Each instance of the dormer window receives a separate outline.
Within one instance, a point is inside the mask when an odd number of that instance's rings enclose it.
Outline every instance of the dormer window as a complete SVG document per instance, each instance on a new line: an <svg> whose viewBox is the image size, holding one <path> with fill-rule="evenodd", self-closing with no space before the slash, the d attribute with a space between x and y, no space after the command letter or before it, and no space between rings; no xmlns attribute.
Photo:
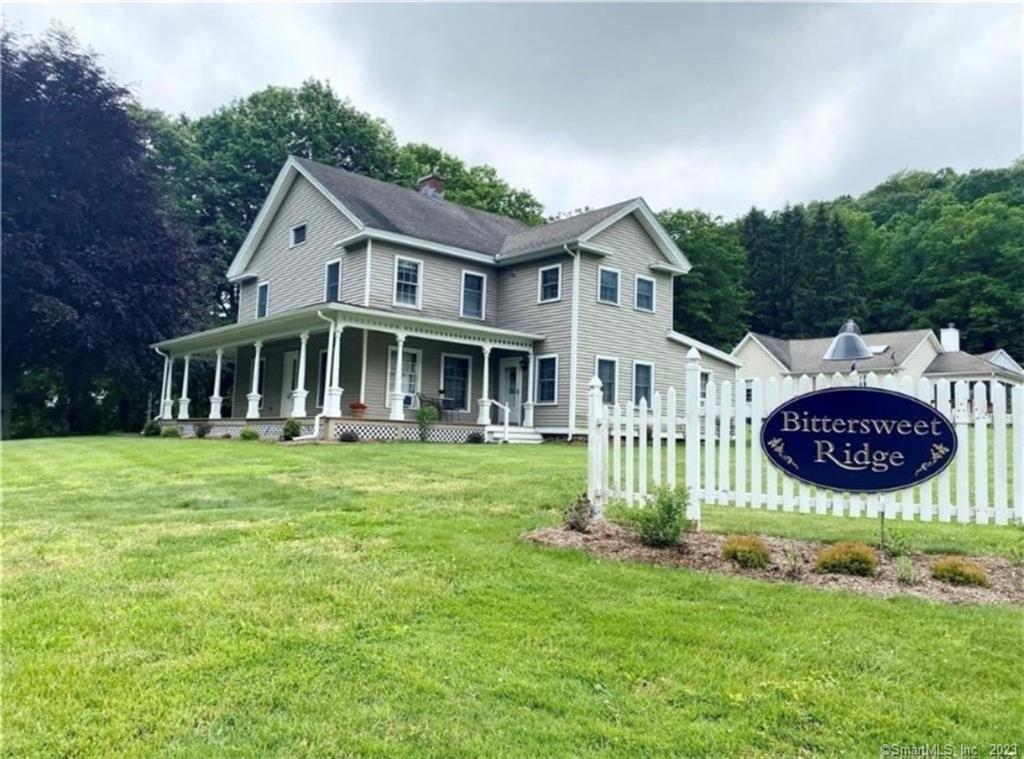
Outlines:
<svg viewBox="0 0 1024 759"><path fill-rule="evenodd" d="M290 247L295 247L302 244L306 241L307 233L307 225L304 223L291 228L290 239Z"/></svg>

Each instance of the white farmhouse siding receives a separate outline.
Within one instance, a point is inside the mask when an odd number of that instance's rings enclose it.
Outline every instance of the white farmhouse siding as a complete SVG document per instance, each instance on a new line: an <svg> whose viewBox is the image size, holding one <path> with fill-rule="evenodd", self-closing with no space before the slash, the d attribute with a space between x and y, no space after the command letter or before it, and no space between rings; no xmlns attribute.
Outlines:
<svg viewBox="0 0 1024 759"><path fill-rule="evenodd" d="M366 305L365 298L367 245L365 242L345 248L344 254L338 249L338 256L342 262L342 301L348 303L356 305Z"/></svg>
<svg viewBox="0 0 1024 759"><path fill-rule="evenodd" d="M940 351L936 340L926 337L905 357L896 356L901 365L900 370L896 376L908 376L916 382L923 376L926 370L933 361Z"/></svg>
<svg viewBox="0 0 1024 759"><path fill-rule="evenodd" d="M238 323L244 323L255 319L257 283L269 282L268 316L324 301L325 263L342 255L334 243L354 232L355 228L348 219L303 177L299 176L293 182L246 269L256 277L240 284ZM291 248L291 229L302 223L306 223L306 242ZM342 276L344 282L348 274L343 269Z"/></svg>

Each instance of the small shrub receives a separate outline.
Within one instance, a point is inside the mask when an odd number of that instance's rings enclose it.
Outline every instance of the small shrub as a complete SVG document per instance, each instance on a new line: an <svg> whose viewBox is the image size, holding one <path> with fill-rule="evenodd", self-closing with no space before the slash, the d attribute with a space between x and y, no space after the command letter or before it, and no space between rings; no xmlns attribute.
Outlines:
<svg viewBox="0 0 1024 759"><path fill-rule="evenodd" d="M473 431L468 434L465 442L468 444L480 444L484 443L484 438L483 434L477 431Z"/></svg>
<svg viewBox="0 0 1024 759"><path fill-rule="evenodd" d="M161 429L160 436L167 438L179 438L181 434L180 428L176 426L168 426Z"/></svg>
<svg viewBox="0 0 1024 759"><path fill-rule="evenodd" d="M802 558L801 553L795 548L788 547L784 549L785 572L786 576L794 578L801 574Z"/></svg>
<svg viewBox="0 0 1024 759"><path fill-rule="evenodd" d="M417 411L416 417L419 425L419 438L421 442L427 442L430 426L440 419L440 413L436 406L429 404L423 404Z"/></svg>
<svg viewBox="0 0 1024 759"><path fill-rule="evenodd" d="M360 439L358 433L353 430L345 430L340 434L339 439L341 442L352 443L357 443Z"/></svg>
<svg viewBox="0 0 1024 759"><path fill-rule="evenodd" d="M260 436L259 432L254 427L246 426L241 429L239 434L239 438L246 441L259 440Z"/></svg>
<svg viewBox="0 0 1024 759"><path fill-rule="evenodd" d="M911 546L908 538L902 533L890 530L885 537L885 541L881 547L889 557L894 559L898 557L907 556L911 554Z"/></svg>
<svg viewBox="0 0 1024 759"><path fill-rule="evenodd" d="M142 433L145 437L159 436L161 433L161 429L159 423L154 420L148 420L144 426Z"/></svg>
<svg viewBox="0 0 1024 759"><path fill-rule="evenodd" d="M223 439L228 440L232 439L232 436L230 432L225 432L220 436L222 440Z"/></svg>
<svg viewBox="0 0 1024 759"><path fill-rule="evenodd" d="M281 441L289 441L301 435L301 426L297 419L287 419L282 426L282 431L280 437Z"/></svg>
<svg viewBox="0 0 1024 759"><path fill-rule="evenodd" d="M817 556L816 571L824 573L833 573L860 576L872 576L877 568L878 557L874 550L862 542L842 542L822 549Z"/></svg>
<svg viewBox="0 0 1024 759"><path fill-rule="evenodd" d="M688 490L684 487L670 488L662 487L655 490L654 501L646 506L630 512L631 518L642 544L653 546L669 546L678 544L680 535L687 524L686 509L688 502Z"/></svg>
<svg viewBox="0 0 1024 759"><path fill-rule="evenodd" d="M194 424L193 429L193 433L196 438L203 439L207 437L212 430L212 425L208 422L202 421Z"/></svg>
<svg viewBox="0 0 1024 759"><path fill-rule="evenodd" d="M563 512L564 525L568 529L579 532L588 532L593 515L593 510L592 505L584 492L567 505Z"/></svg>
<svg viewBox="0 0 1024 759"><path fill-rule="evenodd" d="M769 549L762 539L756 536L733 535L729 537L723 546L722 555L724 559L733 561L740 566L747 569L763 569L769 565L771 557Z"/></svg>
<svg viewBox="0 0 1024 759"><path fill-rule="evenodd" d="M895 561L895 568L897 580L899 583L907 585L915 585L920 581L914 564L912 560L909 556L899 556Z"/></svg>
<svg viewBox="0 0 1024 759"><path fill-rule="evenodd" d="M991 584L984 568L975 563L957 556L948 556L937 560L931 566L931 575L935 579L955 585L987 587Z"/></svg>

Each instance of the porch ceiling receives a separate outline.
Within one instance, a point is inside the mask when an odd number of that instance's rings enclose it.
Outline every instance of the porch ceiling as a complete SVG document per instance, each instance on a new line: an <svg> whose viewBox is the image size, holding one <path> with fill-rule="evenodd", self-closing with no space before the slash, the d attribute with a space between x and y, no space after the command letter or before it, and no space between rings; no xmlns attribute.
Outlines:
<svg viewBox="0 0 1024 759"><path fill-rule="evenodd" d="M330 302L306 307L250 322L229 325L154 343L152 347L174 355L189 353L207 353L249 344L259 340L266 341L295 336L305 331L312 333L326 331L329 325L318 313L334 318L341 326L378 331L449 342L522 350L532 350L534 342L545 339L543 335L496 328L475 324L374 309L342 303Z"/></svg>

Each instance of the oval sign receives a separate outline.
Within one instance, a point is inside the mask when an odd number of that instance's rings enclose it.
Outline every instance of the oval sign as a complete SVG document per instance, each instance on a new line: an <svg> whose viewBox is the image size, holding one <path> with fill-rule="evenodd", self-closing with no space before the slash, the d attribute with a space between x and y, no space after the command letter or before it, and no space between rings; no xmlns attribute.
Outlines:
<svg viewBox="0 0 1024 759"><path fill-rule="evenodd" d="M891 491L913 486L937 475L950 464L957 451L956 433L949 421L928 404L903 394L875 388L848 387L819 390L795 397L772 412L765 421L761 433L761 447L771 462L790 476L809 484L837 491L872 493Z"/></svg>

